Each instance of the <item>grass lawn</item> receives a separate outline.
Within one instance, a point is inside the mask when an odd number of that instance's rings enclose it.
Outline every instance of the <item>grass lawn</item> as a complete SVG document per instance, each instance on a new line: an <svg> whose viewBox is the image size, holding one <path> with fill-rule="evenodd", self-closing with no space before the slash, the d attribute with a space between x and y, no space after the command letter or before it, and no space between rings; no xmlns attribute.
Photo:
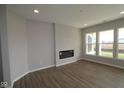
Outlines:
<svg viewBox="0 0 124 93"><path fill-rule="evenodd" d="M124 52L123 54L121 53L120 52L118 57L122 59L124 59Z"/></svg>
<svg viewBox="0 0 124 93"><path fill-rule="evenodd" d="M112 57L114 55L110 52L102 52L101 56L110 57ZM122 54L123 53L119 53L118 58L123 59L124 59L124 53Z"/></svg>
<svg viewBox="0 0 124 93"><path fill-rule="evenodd" d="M112 52L101 52L101 56L110 57L114 56L113 55Z"/></svg>

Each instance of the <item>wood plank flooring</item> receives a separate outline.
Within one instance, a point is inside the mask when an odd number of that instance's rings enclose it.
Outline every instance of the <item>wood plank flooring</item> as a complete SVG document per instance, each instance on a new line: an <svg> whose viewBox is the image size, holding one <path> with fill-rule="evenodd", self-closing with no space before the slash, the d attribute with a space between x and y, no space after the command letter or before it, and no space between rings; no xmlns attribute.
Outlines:
<svg viewBox="0 0 124 93"><path fill-rule="evenodd" d="M58 67L54 67L42 70L41 70L34 72L28 74L19 80L15 82L13 87L16 88L109 88L124 87L124 69L121 69L108 66L91 62L82 60L74 63L73 63Z"/></svg>

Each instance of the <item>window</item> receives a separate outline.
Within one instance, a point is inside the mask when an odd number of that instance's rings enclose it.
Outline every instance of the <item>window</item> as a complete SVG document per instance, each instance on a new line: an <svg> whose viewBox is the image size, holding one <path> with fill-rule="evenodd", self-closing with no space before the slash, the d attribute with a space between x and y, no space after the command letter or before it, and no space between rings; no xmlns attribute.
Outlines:
<svg viewBox="0 0 124 93"><path fill-rule="evenodd" d="M87 33L86 36L86 54L88 54L95 55L96 53L96 33Z"/></svg>
<svg viewBox="0 0 124 93"><path fill-rule="evenodd" d="M124 28L120 28L118 32L118 58L120 59L124 59Z"/></svg>
<svg viewBox="0 0 124 93"><path fill-rule="evenodd" d="M99 55L102 56L109 57L113 57L113 50L114 36L114 31L112 30L109 30L105 31L99 32Z"/></svg>
<svg viewBox="0 0 124 93"><path fill-rule="evenodd" d="M115 36L114 33L114 29L103 31L98 32L88 33L85 34L86 42L86 54L94 55L98 55L104 57L108 57L112 58L114 57L119 59L123 59L124 61L124 27L122 28L118 28L118 32L115 28Z"/></svg>

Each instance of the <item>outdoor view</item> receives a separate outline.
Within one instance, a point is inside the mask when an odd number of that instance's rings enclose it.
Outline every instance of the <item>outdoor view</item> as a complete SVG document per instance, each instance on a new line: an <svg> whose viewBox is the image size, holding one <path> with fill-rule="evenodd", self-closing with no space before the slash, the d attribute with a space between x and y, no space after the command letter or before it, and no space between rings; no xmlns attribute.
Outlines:
<svg viewBox="0 0 124 93"><path fill-rule="evenodd" d="M113 50L114 38L114 30L106 30L108 31L103 31L99 32L99 43L98 43L99 47L99 52L98 50L99 56L109 57L113 57L113 52L114 48ZM87 34L86 35L86 54L96 55L96 48L97 46L98 47L97 45L96 47L96 37L96 33L89 33ZM120 59L124 59L124 28L120 28L122 29L119 29L118 34L118 41L117 46L118 48L117 47L118 52L117 53L117 57Z"/></svg>
<svg viewBox="0 0 124 93"><path fill-rule="evenodd" d="M99 55L102 56L109 57L113 57L113 45L114 37L114 33L113 32L115 31L111 30L107 30L109 31L103 31L99 33Z"/></svg>
<svg viewBox="0 0 124 93"><path fill-rule="evenodd" d="M96 33L88 33L90 34L86 34L86 53L89 54L95 55L96 53Z"/></svg>
<svg viewBox="0 0 124 93"><path fill-rule="evenodd" d="M124 59L124 28L120 28L122 29L119 29L118 38L118 50L119 48L118 53L118 58L123 59Z"/></svg>

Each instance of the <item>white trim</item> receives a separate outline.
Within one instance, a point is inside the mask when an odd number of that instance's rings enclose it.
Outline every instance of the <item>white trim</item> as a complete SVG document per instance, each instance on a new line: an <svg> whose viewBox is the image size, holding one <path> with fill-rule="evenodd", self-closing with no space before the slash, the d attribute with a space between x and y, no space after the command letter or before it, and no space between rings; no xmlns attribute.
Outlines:
<svg viewBox="0 0 124 93"><path fill-rule="evenodd" d="M56 64L56 68L57 67L68 64L73 63L78 61L79 60L74 60L76 61L67 62L59 64Z"/></svg>
<svg viewBox="0 0 124 93"><path fill-rule="evenodd" d="M47 66L45 67L39 68L32 70L29 71L29 73L41 70L53 67L56 65L49 65L51 66Z"/></svg>
<svg viewBox="0 0 124 93"><path fill-rule="evenodd" d="M28 71L26 72L15 79L13 80L10 87L12 88L14 84L14 82L15 82L23 77L29 73Z"/></svg>
<svg viewBox="0 0 124 93"><path fill-rule="evenodd" d="M81 59L84 60L90 61L96 63L102 64L114 67L122 69L124 69L124 67L122 66L115 65L113 64L105 63L101 61L101 62L96 60L84 58Z"/></svg>
<svg viewBox="0 0 124 93"><path fill-rule="evenodd" d="M84 56L90 56L102 58L107 59L112 59L110 60L114 59L120 61L124 61L124 59L116 58L104 56L96 55L85 54ZM81 57L81 59L82 59L82 58Z"/></svg>
<svg viewBox="0 0 124 93"><path fill-rule="evenodd" d="M14 80L12 82L11 86L7 87L10 88L12 88L14 83L15 82L23 77L28 74L32 72L34 72L40 70L46 69L51 67L55 67L53 66L57 67L68 64L76 62L79 60L80 60L82 59L77 59L77 60L70 62L63 63L55 65L46 66L46 67L39 68L32 70L30 70L18 77Z"/></svg>
<svg viewBox="0 0 124 93"><path fill-rule="evenodd" d="M32 70L30 70L23 74L18 77L12 81L11 86L7 87L9 88L12 88L14 83L15 82L23 77L28 74L32 72L39 71L37 70L42 70L48 68L56 66L54 65L49 65L51 66L47 66L45 67L39 68Z"/></svg>
<svg viewBox="0 0 124 93"><path fill-rule="evenodd" d="M83 54L93 56L103 57L104 58L115 59L124 61L124 59L122 59L118 58L118 37L119 29L124 28L124 27L115 27L117 26L111 28L109 29L101 30L90 32L92 31L88 32L83 32L83 34L85 37L83 38L84 42L86 42L86 38L86 34L91 33L95 33L96 31L96 42L97 40L96 45L96 55L88 54L86 52L86 43L83 44L85 45L83 46L84 48ZM100 32L109 31L109 30L113 31L113 41L114 39L113 46L113 51L112 52L113 56L109 58L110 57L105 56L107 57L98 55L97 54L98 51L99 52L99 43L98 45L99 38L99 34ZM115 66L117 66L116 64ZM120 65L119 67L121 67ZM85 52L84 53L84 51L85 51ZM99 54L99 53L98 53L98 54Z"/></svg>

